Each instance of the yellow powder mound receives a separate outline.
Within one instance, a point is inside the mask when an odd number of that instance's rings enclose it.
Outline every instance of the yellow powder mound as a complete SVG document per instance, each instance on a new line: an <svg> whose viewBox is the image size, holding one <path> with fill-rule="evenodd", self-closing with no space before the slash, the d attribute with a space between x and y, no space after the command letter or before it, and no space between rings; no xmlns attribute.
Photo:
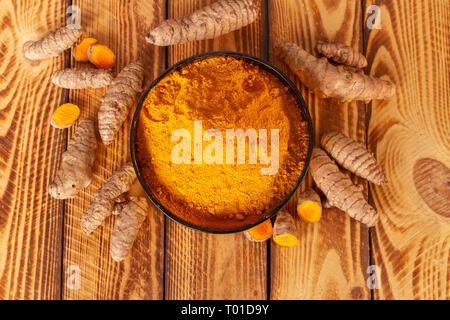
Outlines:
<svg viewBox="0 0 450 320"><path fill-rule="evenodd" d="M137 158L142 168L144 178L155 196L162 205L181 218L191 223L209 228L228 229L254 222L279 204L294 187L303 169L308 147L307 124L300 111L293 96L277 77L245 60L231 57L217 56L195 61L167 75L151 90L146 99L139 118L137 136ZM226 164L226 129L267 129L268 151L270 155L271 140L270 135L271 129L279 129L279 169L275 175L261 175L261 168L268 168L270 164L260 164L259 157L256 164L249 164L249 139L246 140L246 153L245 164L236 164L236 149L234 164ZM223 136L223 164L194 164L194 121L202 121L203 134L208 129L219 129ZM180 142L170 139L174 130L185 128L191 133L191 164L175 164L171 157L173 148ZM214 141L202 141L202 151Z"/></svg>

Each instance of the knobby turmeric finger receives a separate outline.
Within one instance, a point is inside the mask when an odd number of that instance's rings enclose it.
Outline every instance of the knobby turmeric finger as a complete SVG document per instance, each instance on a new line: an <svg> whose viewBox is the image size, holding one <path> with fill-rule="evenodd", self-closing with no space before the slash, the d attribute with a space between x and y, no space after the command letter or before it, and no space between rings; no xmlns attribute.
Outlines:
<svg viewBox="0 0 450 320"><path fill-rule="evenodd" d="M110 254L115 261L123 261L129 254L131 249L141 227L146 218L149 207L148 200L144 197L136 197L132 196L127 202L122 205L111 236L110 247Z"/></svg>
<svg viewBox="0 0 450 320"><path fill-rule="evenodd" d="M316 50L321 54L326 57L338 63L344 64L352 67L359 68L363 68L367 66L367 60L362 54L350 47L339 43L330 43L322 41L319 41L316 46Z"/></svg>
<svg viewBox="0 0 450 320"><path fill-rule="evenodd" d="M92 168L96 154L97 144L95 132L94 121L86 119L80 122L73 138L69 143L67 150L63 153L61 166L58 170L55 178L49 187L49 194L56 199L65 199L73 197L82 189L89 185L92 179Z"/></svg>
<svg viewBox="0 0 450 320"><path fill-rule="evenodd" d="M89 61L88 54L89 47L94 44L98 44L98 40L93 38L84 38L74 49L74 57L76 61L86 62Z"/></svg>
<svg viewBox="0 0 450 320"><path fill-rule="evenodd" d="M91 68L83 69L69 68L65 68L67 69L59 70L53 73L52 78L52 83L60 87L68 89L98 88L104 87L109 85L113 79L113 78L109 70L104 70Z"/></svg>
<svg viewBox="0 0 450 320"><path fill-rule="evenodd" d="M113 174L94 195L93 199L87 210L84 213L81 220L82 231L86 234L90 234L99 226L103 223L103 221L113 213L115 200L118 197L129 190L136 177L134 169L131 163L127 163L115 172Z"/></svg>
<svg viewBox="0 0 450 320"><path fill-rule="evenodd" d="M341 166L359 176L377 185L383 185L387 183L385 175L382 169L375 159L374 155L367 150L363 145L338 132L331 132L322 136L321 141L321 145Z"/></svg>
<svg viewBox="0 0 450 320"><path fill-rule="evenodd" d="M109 69L114 67L116 61L116 57L114 53L111 49L104 45L94 44L89 46L87 54L88 56L88 60L97 67L101 69Z"/></svg>
<svg viewBox="0 0 450 320"><path fill-rule="evenodd" d="M308 189L301 193L298 199L297 209L297 213L300 218L305 222L314 223L319 221L321 217L322 213L322 207L321 200L318 194L312 189Z"/></svg>
<svg viewBox="0 0 450 320"><path fill-rule="evenodd" d="M78 118L80 114L80 109L75 105L70 103L66 103L57 108L53 114L52 117L51 121L51 125L57 128L62 129L70 127Z"/></svg>
<svg viewBox="0 0 450 320"><path fill-rule="evenodd" d="M273 231L272 223L271 223L270 219L268 219L263 222L253 227L248 230L244 231L244 235L251 241L260 242L265 241L272 237Z"/></svg>
<svg viewBox="0 0 450 320"><path fill-rule="evenodd" d="M105 145L111 144L114 140L115 136L126 119L138 93L141 89L144 76L144 67L142 63L138 61L128 64L111 83L102 99L100 108L98 114L98 122L99 132L102 140Z"/></svg>
<svg viewBox="0 0 450 320"><path fill-rule="evenodd" d="M187 16L179 18L167 20L163 22L149 33L146 38L147 42L160 46L165 46L184 43L189 41L211 39L241 28L255 21L258 14L259 8L255 0L220 0L200 9Z"/></svg>
<svg viewBox="0 0 450 320"><path fill-rule="evenodd" d="M344 66L335 66L328 62L327 58L317 58L311 55L301 48L292 43L285 42L278 45L275 52L277 56L285 62L299 78L305 86L317 93L324 98L336 98L343 101L360 100L367 102L373 100L390 98L395 92L395 86L391 82L366 75L361 72L355 72L345 69Z"/></svg>
<svg viewBox="0 0 450 320"><path fill-rule="evenodd" d="M83 33L83 30L73 25L69 25L61 28L49 34L41 39L37 41L30 41L26 42L23 46L23 53L26 58L32 60L40 60L52 57L58 56L67 49L73 46L73 45Z"/></svg>
<svg viewBox="0 0 450 320"><path fill-rule="evenodd" d="M345 175L341 172L337 166L328 156L325 151L319 148L314 148L310 164L310 171L314 181L318 187L326 196L330 205L347 212L351 217L369 226L374 226L378 218L378 214L374 208L368 204L359 188Z"/></svg>
<svg viewBox="0 0 450 320"><path fill-rule="evenodd" d="M287 211L282 210L277 214L274 226L273 235L273 239L275 243L281 246L292 247L298 245L299 241L298 234L294 219Z"/></svg>

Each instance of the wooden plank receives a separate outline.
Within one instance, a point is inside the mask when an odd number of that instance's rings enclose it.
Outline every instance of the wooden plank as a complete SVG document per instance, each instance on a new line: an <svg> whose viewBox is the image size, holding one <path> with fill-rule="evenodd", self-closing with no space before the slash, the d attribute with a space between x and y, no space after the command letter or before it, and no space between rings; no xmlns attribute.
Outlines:
<svg viewBox="0 0 450 320"><path fill-rule="evenodd" d="M101 144L98 151L92 184L75 199L68 202L65 216L63 269L66 273L63 288L63 298L68 299L161 299L163 295L163 279L164 229L163 215L153 208L139 234L129 259L121 263L115 263L109 256L109 240L115 218L112 217L90 236L83 235L80 228L80 221L82 214L89 204L94 193L113 172L129 159L129 146L130 116L113 144L107 147ZM82 18L81 24L86 28L86 35L95 37L102 43L110 46L117 56L116 73L126 65L139 57L145 60L146 70L146 86L164 69L164 50L145 45L145 32L165 16L165 1L130 1L122 2L116 1L76 0L72 3L80 7ZM82 111L82 117L96 117L101 98L105 90L73 90L70 94L70 101L79 105ZM67 270L76 271L78 267L81 273L81 290L66 282L73 280ZM72 62L73 65L81 67L85 64Z"/></svg>
<svg viewBox="0 0 450 320"><path fill-rule="evenodd" d="M266 280L267 267L266 244L252 243L245 239L242 233L226 235L218 235L208 234L186 228L170 220L167 220L166 277L166 299L267 299ZM243 52L262 57L264 57L263 18L262 14L255 23L238 31L223 36L213 40L197 42L174 46L169 48L169 65L192 55L210 51L229 50ZM187 0L185 1L169 1L169 17L177 17L186 15L212 1Z"/></svg>
<svg viewBox="0 0 450 320"><path fill-rule="evenodd" d="M2 1L0 17L2 28L0 36L0 184L0 299L59 299L60 295L61 244L63 203L50 197L47 192L47 187L52 180L60 161L60 156L65 147L65 132L50 127L50 118L54 109L65 100L65 92L51 85L50 79L52 72L64 66L65 62L64 55L43 61L32 67L22 56L22 44L29 40L36 40L65 24L66 18L64 2L52 0L40 4L35 1Z"/></svg>
<svg viewBox="0 0 450 320"><path fill-rule="evenodd" d="M380 271L380 290L374 290L375 299L450 299L449 265L450 259L450 187L450 98L449 94L450 54L450 3L446 1L401 1L367 1L366 6L377 5L381 13L381 29L367 30L367 55L370 62L370 74L392 80L397 86L396 96L388 101L373 102L367 143L385 170L389 183L383 187L370 187L373 201L382 218L374 230L372 240L374 260ZM441 173L435 174L439 168L435 163L441 163ZM366 13L366 20L372 15Z"/></svg>
<svg viewBox="0 0 450 320"><path fill-rule="evenodd" d="M357 222L352 220L344 213L336 209L324 210L321 221L313 225L298 222L301 237L299 246L294 248L281 248L272 242L271 251L271 299L370 299L370 291L365 284L365 273L369 263L368 229ZM270 60L288 74L291 79L296 80L312 115L317 145L322 134L332 130L342 132L359 141L365 142L365 106L361 103L342 104L330 99L319 99L301 85L295 75L287 70L286 66L273 55L273 46L282 41L289 41L298 44L312 54L317 40L338 41L358 49L362 49L361 20L361 12L360 1L319 1L307 0L297 1L269 0ZM287 204L291 213L296 216L296 196ZM302 184L302 189L312 184L309 176L307 182ZM354 179L358 183L368 187L362 180Z"/></svg>

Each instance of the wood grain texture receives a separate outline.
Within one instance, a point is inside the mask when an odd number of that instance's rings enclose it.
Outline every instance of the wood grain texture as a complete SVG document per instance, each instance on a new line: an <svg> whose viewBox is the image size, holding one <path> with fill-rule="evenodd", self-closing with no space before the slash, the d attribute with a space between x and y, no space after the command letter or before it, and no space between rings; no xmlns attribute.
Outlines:
<svg viewBox="0 0 450 320"><path fill-rule="evenodd" d="M110 237L115 217L111 217L90 236L83 234L80 225L80 219L90 202L94 193L113 172L129 159L129 136L131 117L133 110L113 143L107 147L100 143L94 170L94 179L90 186L82 192L73 200L67 202L64 227L64 242L63 271L67 272L73 265L81 270L81 290L74 289L66 282L72 280L68 273L64 274L63 291L63 299L161 299L163 295L164 216L153 207L139 233L129 258L121 263L114 262L109 253ZM72 3L80 7L82 17L81 24L86 30L85 36L96 37L100 43L107 45L116 53L117 62L113 71L116 75L124 66L138 58L142 58L146 67L146 87L164 68L164 53L163 49L145 45L145 31L164 17L164 1L109 1L77 0ZM70 91L69 101L78 105L81 110L81 118L88 117L96 119L100 101L105 89ZM76 63L72 60L72 66L82 67L89 66L84 63Z"/></svg>
<svg viewBox="0 0 450 320"><path fill-rule="evenodd" d="M428 206L431 209L436 213L444 216L450 218L450 169L441 162L430 158L420 158L415 163L413 169L413 178L416 190L419 195Z"/></svg>
<svg viewBox="0 0 450 320"><path fill-rule="evenodd" d="M450 228L449 205L450 134L449 67L450 3L446 0L358 0L344 1L322 0L263 0L262 13L255 24L216 39L163 48L146 45L144 35L166 16L179 17L216 0L128 0L17 1L0 0L0 193L0 299L359 299L370 299L371 293L366 286L367 268L373 262L380 270L380 290L373 290L374 299L450 299ZM22 57L22 43L37 39L65 24L67 6L72 3L80 8L86 36L94 36L115 51L118 59L114 74L139 56L144 57L147 68L145 81L147 86L165 67L194 54L222 50L246 52L261 57L269 56L271 61L296 81L310 109L315 129L317 146L321 133L338 131L364 143L368 124L367 144L387 173L388 186L370 186L371 201L380 213L380 220L375 229L369 230L337 209L326 209L320 222L314 225L297 222L301 234L299 247L281 248L273 244L248 242L242 234L212 235L188 229L164 218L162 213L153 208L139 234L130 258L117 264L109 257L109 241L115 217L111 218L89 237L81 233L80 220L95 191L112 172L128 160L130 119L123 127L115 142L109 148L100 144L92 184L73 200L57 201L48 196L47 188L54 177L67 143L75 128L58 130L50 126L50 117L55 108L66 101L80 106L82 117L96 117L104 89L69 91L51 86L50 77L53 72L66 66L89 67L88 63L75 63L67 54L31 65ZM337 40L365 52L370 64L365 71L396 83L398 93L392 98L383 102L341 104L331 99L321 100L310 93L271 51L279 41L293 41L311 53L318 40ZM377 4L381 10L381 30L368 30L366 8ZM74 267L81 271L81 289L73 289L70 285ZM266 49L265 24L269 24L269 45ZM286 207L294 215L296 197ZM300 190L312 185L309 175ZM353 181L368 188L364 181L352 176ZM370 263L369 243L374 257Z"/></svg>
<svg viewBox="0 0 450 320"><path fill-rule="evenodd" d="M170 220L167 220L166 243L166 299L267 299L266 261L266 243L253 243L247 240L242 233L227 235L220 235L208 234L186 228ZM259 17L256 22L242 29L213 40L195 42L169 47L169 65L189 56L209 51L229 50L243 52L262 57L264 56L263 25L263 15ZM178 17L189 13L212 2L210 1L188 0L184 1L170 0L169 5L169 17Z"/></svg>
<svg viewBox="0 0 450 320"><path fill-rule="evenodd" d="M450 51L450 3L444 0L424 1L367 1L367 5L378 5L381 13L381 29L367 30L367 54L371 74L391 80L397 87L396 97L382 102L373 102L368 137L368 145L386 171L388 186L370 188L374 203L380 214L380 220L373 233L373 249L374 263L381 269L380 289L374 291L376 299L450 299L450 218L429 207L419 193L414 182L414 168L416 168L416 179L421 170L426 170L428 178L436 177L431 166L420 162L424 159L433 159L449 169L450 165L450 101L449 97Z"/></svg>
<svg viewBox="0 0 450 320"><path fill-rule="evenodd" d="M336 209L325 209L321 221L313 225L304 223L296 219L300 234L300 243L298 247L290 248L283 248L271 243L271 299L370 299L370 291L366 286L366 270L369 264L369 241L368 228L353 220L344 213ZM365 142L365 105L361 103L343 104L331 99L319 99L304 87L287 67L273 55L273 49L276 44L283 41L294 42L312 54L318 40L335 41L351 46L358 50L362 50L361 17L360 1L323 1L303 0L299 1L269 0L270 60L287 73L290 78L296 81L310 110L315 130L315 140L317 146L321 135L330 131L339 131L358 141ZM297 195L286 205L291 213L296 216L296 207ZM313 183L309 176L302 185L302 190ZM353 178L354 182L367 186L362 180Z"/></svg>
<svg viewBox="0 0 450 320"><path fill-rule="evenodd" d="M50 126L50 118L53 110L63 102L65 93L51 85L50 74L65 65L64 55L43 61L32 67L22 55L22 44L29 40L36 40L65 24L65 9L60 0L55 0L41 3L34 1L1 1L0 23L2 30L0 34L0 299L58 299L60 295L61 243L63 202L52 199L47 192L47 187L52 180L59 162L61 153L65 146L65 133Z"/></svg>

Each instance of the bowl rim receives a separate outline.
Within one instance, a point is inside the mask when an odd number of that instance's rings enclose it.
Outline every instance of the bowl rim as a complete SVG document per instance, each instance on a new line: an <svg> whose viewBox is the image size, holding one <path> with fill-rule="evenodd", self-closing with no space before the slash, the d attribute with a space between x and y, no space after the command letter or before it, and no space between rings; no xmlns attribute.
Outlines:
<svg viewBox="0 0 450 320"><path fill-rule="evenodd" d="M192 229L215 234L226 234L235 233L247 230L275 216L285 205L295 193L304 179L309 168L314 142L314 132L311 117L307 106L300 92L295 84L280 70L268 62L260 58L240 52L226 51L215 51L194 55L179 61L164 71L155 79L152 82L142 95L137 106L132 119L130 137L130 147L132 163L137 177L147 196L157 208L173 221ZM144 102L152 88L162 80L167 75L174 70L184 65L193 61L212 56L230 56L238 58L250 60L279 78L283 83L289 87L299 103L298 104L305 117L308 124L308 132L309 136L308 151L303 170L294 187L282 201L270 212L263 215L256 221L239 227L228 229L221 229L199 226L191 223L174 214L158 201L148 186L140 173L140 168L136 156L135 144L138 119Z"/></svg>

